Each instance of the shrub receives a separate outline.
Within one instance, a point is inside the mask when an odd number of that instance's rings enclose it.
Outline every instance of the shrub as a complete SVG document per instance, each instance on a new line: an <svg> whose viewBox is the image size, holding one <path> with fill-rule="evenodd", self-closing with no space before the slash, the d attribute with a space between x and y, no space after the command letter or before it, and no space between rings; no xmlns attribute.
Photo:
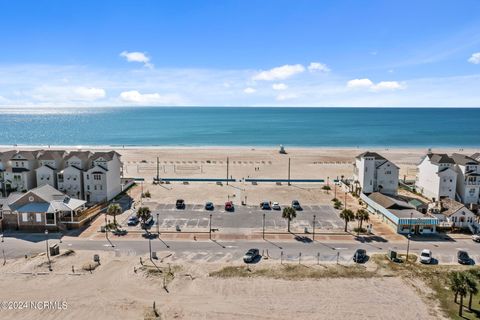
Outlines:
<svg viewBox="0 0 480 320"><path fill-rule="evenodd" d="M331 187L327 185L325 185L321 188L324 190L328 190L327 191L331 190Z"/></svg>

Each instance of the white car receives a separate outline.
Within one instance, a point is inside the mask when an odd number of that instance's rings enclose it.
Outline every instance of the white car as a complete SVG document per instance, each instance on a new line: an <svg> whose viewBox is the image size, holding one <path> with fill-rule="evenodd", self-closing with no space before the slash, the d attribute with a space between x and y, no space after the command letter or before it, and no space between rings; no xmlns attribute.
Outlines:
<svg viewBox="0 0 480 320"><path fill-rule="evenodd" d="M420 256L420 262L424 264L430 264L432 261L432 252L430 250L426 249L425 249L421 251Z"/></svg>
<svg viewBox="0 0 480 320"><path fill-rule="evenodd" d="M480 234L476 234L472 235L472 240L475 242L480 242Z"/></svg>
<svg viewBox="0 0 480 320"><path fill-rule="evenodd" d="M272 209L275 210L281 210L281 208L278 202L273 202Z"/></svg>

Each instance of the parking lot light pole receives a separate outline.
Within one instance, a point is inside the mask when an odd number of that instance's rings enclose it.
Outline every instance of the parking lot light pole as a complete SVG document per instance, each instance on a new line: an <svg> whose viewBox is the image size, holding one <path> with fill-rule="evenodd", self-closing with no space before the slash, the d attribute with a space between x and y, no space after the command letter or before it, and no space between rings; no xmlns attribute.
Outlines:
<svg viewBox="0 0 480 320"><path fill-rule="evenodd" d="M265 213L263 213L263 218L262 233L262 238L265 239Z"/></svg>
<svg viewBox="0 0 480 320"><path fill-rule="evenodd" d="M159 213L157 213L156 215L157 217L157 221L156 219L157 225L157 234L160 235L159 228Z"/></svg>
<svg viewBox="0 0 480 320"><path fill-rule="evenodd" d="M147 237L149 238L149 253L150 259L152 262L152 252L151 241L151 237Z"/></svg>
<svg viewBox="0 0 480 320"><path fill-rule="evenodd" d="M312 241L316 240L315 239L315 229L316 215L313 215L313 228Z"/></svg>
<svg viewBox="0 0 480 320"><path fill-rule="evenodd" d="M46 247L47 257L49 265L49 269L51 272L51 263L49 251L48 236L48 231L46 228L45 232L46 240Z"/></svg>
<svg viewBox="0 0 480 320"><path fill-rule="evenodd" d="M209 238L211 241L212 226L212 214L210 214L209 217Z"/></svg>

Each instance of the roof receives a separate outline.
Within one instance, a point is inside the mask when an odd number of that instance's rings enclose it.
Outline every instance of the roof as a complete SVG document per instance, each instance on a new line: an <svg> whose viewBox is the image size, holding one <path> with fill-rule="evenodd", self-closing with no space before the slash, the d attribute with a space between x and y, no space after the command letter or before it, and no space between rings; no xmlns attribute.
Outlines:
<svg viewBox="0 0 480 320"><path fill-rule="evenodd" d="M362 153L357 156L356 158L361 159L359 158L368 157L372 157L376 159L374 160L388 160L379 154L375 152L371 152L367 151L367 152Z"/></svg>
<svg viewBox="0 0 480 320"><path fill-rule="evenodd" d="M440 154L428 153L427 155L429 158L431 163L437 164L453 164L455 163L453 159L451 158L446 154Z"/></svg>
<svg viewBox="0 0 480 320"><path fill-rule="evenodd" d="M17 151L15 150L8 150L10 151L0 152L0 162L8 162Z"/></svg>
<svg viewBox="0 0 480 320"><path fill-rule="evenodd" d="M66 196L64 194L48 184L41 186L30 190L28 193L32 193L43 199L48 202L54 200L62 199Z"/></svg>
<svg viewBox="0 0 480 320"><path fill-rule="evenodd" d="M462 209L469 210L463 204L452 199L448 198L444 198L434 203L434 207L431 209L437 210L442 214L448 217L453 215L457 212Z"/></svg>
<svg viewBox="0 0 480 320"><path fill-rule="evenodd" d="M73 157L76 157L82 160L88 160L92 154L90 151L71 151L73 152L69 152L67 156L66 154L65 160L68 160Z"/></svg>
<svg viewBox="0 0 480 320"><path fill-rule="evenodd" d="M369 198L383 207L387 209L395 209L399 210L408 209L415 209L415 206L412 205L403 200L385 195L379 192L374 192L368 196Z"/></svg>
<svg viewBox="0 0 480 320"><path fill-rule="evenodd" d="M90 160L94 161L98 159L99 158L103 158L107 161L111 161L114 157L115 156L120 157L120 153L119 155L116 151L111 151L107 152L96 152L91 156Z"/></svg>
<svg viewBox="0 0 480 320"><path fill-rule="evenodd" d="M480 160L480 151L479 153L475 153L470 157L477 160Z"/></svg>
<svg viewBox="0 0 480 320"><path fill-rule="evenodd" d="M424 218L425 216L421 213L415 209L403 209L399 210L395 209L389 209L389 211L399 218Z"/></svg>
<svg viewBox="0 0 480 320"><path fill-rule="evenodd" d="M29 160L36 160L36 158L38 154L40 151L36 150L37 151L29 151L24 150L16 152L9 158L12 159L16 156L19 155L20 155L22 159Z"/></svg>
<svg viewBox="0 0 480 320"><path fill-rule="evenodd" d="M37 158L39 160L61 160L65 154L66 152L63 150L46 150L40 152Z"/></svg>
<svg viewBox="0 0 480 320"><path fill-rule="evenodd" d="M468 156L461 154L454 153L451 157L455 162L456 164L461 165L470 165L470 164L474 165L478 165L479 163L478 161Z"/></svg>

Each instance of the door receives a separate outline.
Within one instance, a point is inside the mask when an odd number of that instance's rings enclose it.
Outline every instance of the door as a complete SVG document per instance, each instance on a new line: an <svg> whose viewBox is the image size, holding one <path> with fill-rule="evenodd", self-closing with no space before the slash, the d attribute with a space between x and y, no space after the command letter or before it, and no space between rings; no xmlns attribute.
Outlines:
<svg viewBox="0 0 480 320"><path fill-rule="evenodd" d="M420 226L419 225L415 225L414 228L414 234L416 235L420 233L419 228Z"/></svg>

